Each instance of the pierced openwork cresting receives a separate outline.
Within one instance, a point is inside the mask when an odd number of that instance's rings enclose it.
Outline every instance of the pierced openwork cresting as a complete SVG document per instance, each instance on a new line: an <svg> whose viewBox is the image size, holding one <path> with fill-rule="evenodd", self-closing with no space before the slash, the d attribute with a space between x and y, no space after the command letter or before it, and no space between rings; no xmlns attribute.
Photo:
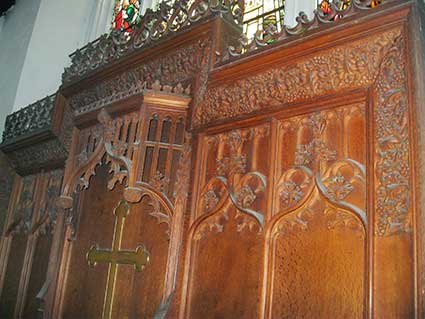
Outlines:
<svg viewBox="0 0 425 319"><path fill-rule="evenodd" d="M121 201L113 213L116 217L113 240L112 243L112 249L102 249L95 245L92 246L86 256L88 263L90 267L95 267L97 263L108 263L109 266L104 304L103 309L102 318L111 318L112 313L112 309L116 279L117 275L118 265L133 265L136 271L142 271L145 266L149 261L149 254L143 245L138 246L134 251L128 250L121 250L121 244L125 218L127 217L129 210L129 204L125 201Z"/></svg>

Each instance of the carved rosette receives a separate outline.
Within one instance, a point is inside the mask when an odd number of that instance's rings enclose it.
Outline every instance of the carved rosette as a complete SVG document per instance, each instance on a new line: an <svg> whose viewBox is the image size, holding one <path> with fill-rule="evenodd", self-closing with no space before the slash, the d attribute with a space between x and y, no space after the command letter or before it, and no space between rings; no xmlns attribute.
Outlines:
<svg viewBox="0 0 425 319"><path fill-rule="evenodd" d="M149 184L156 189L162 193L169 183L170 180L160 172L158 171L157 171L150 181Z"/></svg>

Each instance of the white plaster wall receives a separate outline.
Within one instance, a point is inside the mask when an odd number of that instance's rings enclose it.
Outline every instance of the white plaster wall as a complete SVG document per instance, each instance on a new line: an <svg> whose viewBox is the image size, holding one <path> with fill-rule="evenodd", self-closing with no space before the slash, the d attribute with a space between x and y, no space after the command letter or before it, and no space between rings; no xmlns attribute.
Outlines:
<svg viewBox="0 0 425 319"><path fill-rule="evenodd" d="M92 8L91 16L94 17L93 22L88 24L86 36L86 42L92 41L96 39L101 35L108 32L109 34L113 18L114 8L114 0L96 0Z"/></svg>
<svg viewBox="0 0 425 319"><path fill-rule="evenodd" d="M17 0L14 8L7 13L7 15L0 18L0 136L2 134L6 117L12 111L17 90L22 68L24 63L28 47L41 0Z"/></svg>
<svg viewBox="0 0 425 319"><path fill-rule="evenodd" d="M84 45L87 35L87 28L93 17L91 16L92 10L95 0L42 0L28 48L28 52L23 67L14 104L14 110L21 108L56 91L60 85L61 81L61 75L65 66L69 63L69 59L68 55L77 48Z"/></svg>
<svg viewBox="0 0 425 319"><path fill-rule="evenodd" d="M292 27L296 25L297 24L296 19L300 12L303 12L307 14L309 18L313 18L313 13L317 6L317 0L286 0L285 3L285 20L284 18L285 25Z"/></svg>

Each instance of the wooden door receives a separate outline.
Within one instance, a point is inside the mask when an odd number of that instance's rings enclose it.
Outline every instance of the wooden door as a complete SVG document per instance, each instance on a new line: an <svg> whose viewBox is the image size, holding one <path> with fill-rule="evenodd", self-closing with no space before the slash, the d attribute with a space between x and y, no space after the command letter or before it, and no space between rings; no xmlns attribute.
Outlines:
<svg viewBox="0 0 425 319"><path fill-rule="evenodd" d="M189 98L161 92L144 92L144 104L134 111L110 115L105 109L98 114L98 123L81 128L74 135L75 150L71 157L75 160L67 166L67 174L61 198L66 202L73 199L68 209L69 223L67 232L68 240L64 248L55 305L57 309L54 315L63 318L160 318L168 308L175 289L176 271L181 242L181 231L188 184L188 168L190 164L190 138L185 132L186 109Z"/></svg>

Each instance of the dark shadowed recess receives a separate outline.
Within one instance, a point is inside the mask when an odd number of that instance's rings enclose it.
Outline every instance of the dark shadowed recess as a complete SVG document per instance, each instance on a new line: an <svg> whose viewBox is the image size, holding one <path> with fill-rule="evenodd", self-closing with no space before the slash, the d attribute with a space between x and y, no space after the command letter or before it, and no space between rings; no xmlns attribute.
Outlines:
<svg viewBox="0 0 425 319"><path fill-rule="evenodd" d="M0 0L0 17L6 14L7 11L14 5L16 1L14 0Z"/></svg>

